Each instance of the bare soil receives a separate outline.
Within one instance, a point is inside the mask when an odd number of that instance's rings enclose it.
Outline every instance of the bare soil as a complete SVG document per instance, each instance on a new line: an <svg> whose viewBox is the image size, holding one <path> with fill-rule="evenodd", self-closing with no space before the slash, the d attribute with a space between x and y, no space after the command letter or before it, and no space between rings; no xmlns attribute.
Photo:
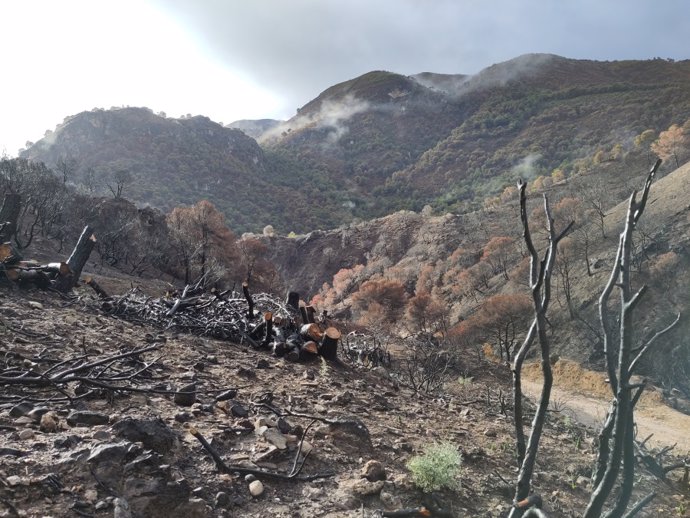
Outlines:
<svg viewBox="0 0 690 518"><path fill-rule="evenodd" d="M420 506L422 496L413 483L405 464L432 442L449 441L458 446L463 458L463 472L458 489L442 491L442 499L455 516L504 517L510 508L516 474L510 403L510 382L508 369L468 356L463 367L464 381L450 382L443 397L414 394L384 369L369 370L324 362L290 363L244 346L152 328L111 318L101 312L91 292L79 287L74 298L64 299L51 292L21 291L0 286L0 371L33 364L41 371L58 362L85 354L90 361L160 340L161 350L142 354L141 362L153 362L150 379L135 385L176 390L194 381L197 401L192 407L176 405L171 395L163 393L104 392L69 402L17 385L5 385L0 392L0 517L86 516L145 517L376 517L382 511ZM578 516L588 497L588 479L594 460L594 446L590 434L555 414L549 418L532 487L544 496L550 517ZM292 468L299 432L316 420L304 437L312 449L301 474L332 473L322 479L306 482L259 477L265 488L260 496L252 497L245 477L220 473L209 455L189 432L190 425L203 434L228 464L241 464L284 473ZM677 471L664 483L640 468L635 497L654 491L659 495L643 516L680 516L690 502ZM58 423L53 429L9 414L20 401L30 399L52 412ZM284 434L289 446L280 450L269 441L264 427L276 429L276 416L264 405L266 401L285 412L313 417L286 416L291 431ZM162 449L156 436L123 434L122 425L131 422L138 426L154 422L159 436L169 438ZM82 426L69 424L68 417L75 410L97 412L107 422ZM368 461L378 461L385 470L385 481L371 482L362 476ZM323 420L360 420L364 429L329 424ZM216 401L215 395L233 387L237 392L231 401ZM237 417L230 409L235 403L245 408L248 417ZM107 286L112 290L129 283L122 279ZM64 389L74 397L74 385Z"/></svg>
<svg viewBox="0 0 690 518"><path fill-rule="evenodd" d="M554 384L552 392L552 409L566 415L596 432L605 418L610 405L612 394L604 373L589 370L572 361L560 360L553 366ZM690 456L690 416L673 409L666 405L660 390L652 387L644 393L636 409L635 419L638 430L637 437L641 440L652 434L647 443L660 448L675 445L676 453L683 456ZM524 382L523 389L528 396L536 400L541 392L541 368L537 362L524 366Z"/></svg>

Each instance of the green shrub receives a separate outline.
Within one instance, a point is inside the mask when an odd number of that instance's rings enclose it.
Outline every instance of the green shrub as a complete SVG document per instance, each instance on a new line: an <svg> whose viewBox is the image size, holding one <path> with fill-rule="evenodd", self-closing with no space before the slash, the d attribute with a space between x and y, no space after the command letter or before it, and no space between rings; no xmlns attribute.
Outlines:
<svg viewBox="0 0 690 518"><path fill-rule="evenodd" d="M425 492L437 491L443 488L453 489L458 487L458 477L461 471L461 456L457 448L450 443L445 442L427 447L422 455L415 456L408 462L407 467L411 472L414 483Z"/></svg>

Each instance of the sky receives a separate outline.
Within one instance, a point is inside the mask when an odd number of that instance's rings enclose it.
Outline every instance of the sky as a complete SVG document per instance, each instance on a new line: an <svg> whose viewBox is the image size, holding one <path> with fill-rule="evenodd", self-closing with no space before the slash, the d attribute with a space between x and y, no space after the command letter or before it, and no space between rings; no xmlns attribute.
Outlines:
<svg viewBox="0 0 690 518"><path fill-rule="evenodd" d="M201 114L226 124L239 119L288 118L327 87L375 69L410 75L421 72L473 74L486 67L528 53L550 53L576 59L610 60L663 58L690 59L690 0L0 0L0 154L15 156L27 141L35 142L69 116L95 108L145 106L170 117Z"/></svg>

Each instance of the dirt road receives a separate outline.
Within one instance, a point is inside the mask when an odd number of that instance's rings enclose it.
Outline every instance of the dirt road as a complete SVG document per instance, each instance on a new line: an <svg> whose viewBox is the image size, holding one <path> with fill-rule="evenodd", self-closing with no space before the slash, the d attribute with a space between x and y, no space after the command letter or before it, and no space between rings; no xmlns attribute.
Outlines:
<svg viewBox="0 0 690 518"><path fill-rule="evenodd" d="M603 375L584 370L564 361L559 369L554 369L554 385L551 399L553 408L592 429L598 431L604 419L610 403L610 390L603 380ZM665 405L656 394L650 394L642 399L637 408L635 414L638 429L637 436L641 439L653 434L648 444L659 447L677 444L674 451L677 455L690 454L690 417ZM532 400L538 399L541 389L540 371L537 366L531 366L525 370L526 375L523 379L523 391ZM594 379L600 379L601 384L591 381Z"/></svg>

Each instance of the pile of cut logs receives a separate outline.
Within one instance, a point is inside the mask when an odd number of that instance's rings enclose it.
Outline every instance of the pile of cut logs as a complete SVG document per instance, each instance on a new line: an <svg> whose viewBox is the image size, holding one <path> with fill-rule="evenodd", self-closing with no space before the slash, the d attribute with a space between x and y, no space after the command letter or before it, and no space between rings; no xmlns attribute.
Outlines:
<svg viewBox="0 0 690 518"><path fill-rule="evenodd" d="M289 292L285 302L265 293L252 296L245 282L241 294L232 290L221 292L214 290L207 294L198 286L186 286L181 294L171 294L158 298L147 297L136 288L121 296L110 297L90 279L86 282L95 289L101 298L100 309L108 314L129 321L196 335L216 338L249 345L256 349L265 349L290 361L304 361L320 356L329 360L337 360L337 350L341 332L328 323L327 314L316 317L314 308L301 301L298 292Z"/></svg>

